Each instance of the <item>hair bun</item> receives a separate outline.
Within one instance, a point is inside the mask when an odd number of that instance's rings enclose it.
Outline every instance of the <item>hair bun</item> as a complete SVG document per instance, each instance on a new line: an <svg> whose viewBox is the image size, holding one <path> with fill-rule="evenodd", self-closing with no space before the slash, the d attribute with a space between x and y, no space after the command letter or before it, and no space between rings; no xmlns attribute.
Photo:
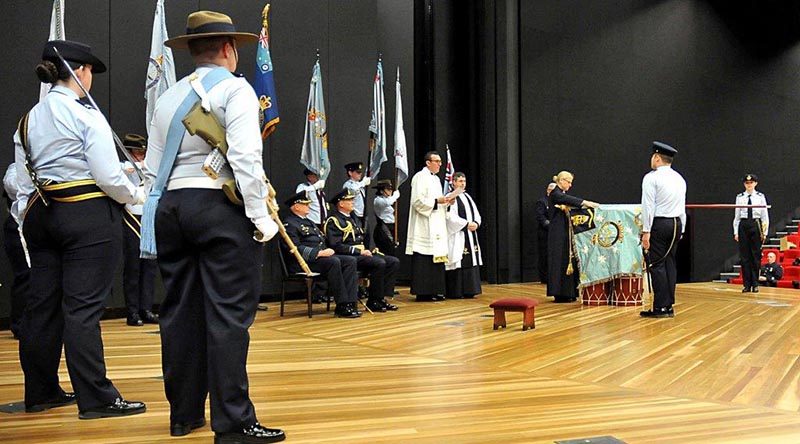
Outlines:
<svg viewBox="0 0 800 444"><path fill-rule="evenodd" d="M556 182L558 181L558 177L556 174L555 176L553 176L552 180L554 181L552 182Z"/></svg>
<svg viewBox="0 0 800 444"><path fill-rule="evenodd" d="M44 60L36 66L36 72L39 79L42 82L51 84L56 82L58 78L58 72L57 68L53 62L46 60Z"/></svg>

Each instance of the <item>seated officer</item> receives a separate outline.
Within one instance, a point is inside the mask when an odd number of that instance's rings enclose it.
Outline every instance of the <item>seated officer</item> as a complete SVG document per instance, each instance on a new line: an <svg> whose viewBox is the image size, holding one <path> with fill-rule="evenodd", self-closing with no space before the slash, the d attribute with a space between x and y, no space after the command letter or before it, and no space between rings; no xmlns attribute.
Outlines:
<svg viewBox="0 0 800 444"><path fill-rule="evenodd" d="M776 256L774 252L769 252L767 256L769 262L762 266L760 275L758 279L760 283L765 284L771 287L777 287L777 283L783 276L783 269L781 265L776 262Z"/></svg>
<svg viewBox="0 0 800 444"><path fill-rule="evenodd" d="M349 189L344 189L332 198L330 202L335 209L325 223L325 231L328 244L339 256L355 256L357 260L357 269L368 273L370 282L367 307L374 312L384 312L388 310L397 310L397 306L387 303L384 297L393 297L396 274L399 267L399 261L396 257L383 255L376 249L374 255L367 247L369 239L358 218L353 212L355 195L351 193Z"/></svg>
<svg viewBox="0 0 800 444"><path fill-rule="evenodd" d="M361 314L356 308L358 287L357 280L356 259L350 256L335 254L334 250L327 247L325 238L314 222L307 218L310 211L310 202L305 191L296 194L286 201L285 205L289 207L290 213L284 221L286 231L304 260L312 271L322 273L328 282L328 289L333 295L336 303L335 316L349 318L358 318ZM302 271L300 265L289 251L285 243L281 243L281 249L286 261L289 272L297 273Z"/></svg>

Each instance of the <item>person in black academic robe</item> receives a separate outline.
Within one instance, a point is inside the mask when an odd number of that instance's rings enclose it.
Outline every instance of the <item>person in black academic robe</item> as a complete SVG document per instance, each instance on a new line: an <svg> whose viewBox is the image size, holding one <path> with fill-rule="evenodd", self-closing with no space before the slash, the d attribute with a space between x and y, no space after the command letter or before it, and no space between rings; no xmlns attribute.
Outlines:
<svg viewBox="0 0 800 444"><path fill-rule="evenodd" d="M577 298L577 288L579 271L574 256L572 260L572 274L566 274L570 261L570 243L569 220L567 215L560 207L564 206L574 208L588 207L595 208L600 204L566 194L572 185L573 175L567 171L563 171L553 178L557 185L549 195L550 211L550 222L548 232L548 275L547 296L553 296L556 302L574 302Z"/></svg>

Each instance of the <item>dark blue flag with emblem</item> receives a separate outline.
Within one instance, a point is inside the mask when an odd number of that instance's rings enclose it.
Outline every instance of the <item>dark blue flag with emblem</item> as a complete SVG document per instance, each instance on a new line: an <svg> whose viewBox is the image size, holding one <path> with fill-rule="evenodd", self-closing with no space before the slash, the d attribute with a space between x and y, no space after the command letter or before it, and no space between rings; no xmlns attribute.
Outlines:
<svg viewBox="0 0 800 444"><path fill-rule="evenodd" d="M259 100L260 108L260 125L262 132L262 139L266 139L275 129L280 120L273 75L273 66L271 58L269 43L269 28L268 17L270 6L268 3L264 8L262 14L262 27L259 37L256 56L256 69L253 86Z"/></svg>

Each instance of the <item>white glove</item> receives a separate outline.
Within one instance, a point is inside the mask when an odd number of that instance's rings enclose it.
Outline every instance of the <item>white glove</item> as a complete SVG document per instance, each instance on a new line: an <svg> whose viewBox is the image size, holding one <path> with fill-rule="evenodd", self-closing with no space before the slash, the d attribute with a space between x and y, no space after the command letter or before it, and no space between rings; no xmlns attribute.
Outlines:
<svg viewBox="0 0 800 444"><path fill-rule="evenodd" d="M366 187L370 185L371 181L370 177L366 177L364 178L363 178L361 182L360 182L362 186Z"/></svg>
<svg viewBox="0 0 800 444"><path fill-rule="evenodd" d="M265 243L272 239L278 231L278 227L272 218L268 217L261 217L253 221L254 224L257 230L261 233L261 237L254 236L254 240L260 242Z"/></svg>
<svg viewBox="0 0 800 444"><path fill-rule="evenodd" d="M396 199L398 199L400 196L400 194L398 190L396 190L392 193L392 197Z"/></svg>
<svg viewBox="0 0 800 444"><path fill-rule="evenodd" d="M325 180L323 179L319 179L314 185L313 183L313 187L315 190L319 190L325 187Z"/></svg>
<svg viewBox="0 0 800 444"><path fill-rule="evenodd" d="M140 187L137 187L134 193L134 201L131 205L143 205L147 197L147 195L145 191L143 186L138 186Z"/></svg>

